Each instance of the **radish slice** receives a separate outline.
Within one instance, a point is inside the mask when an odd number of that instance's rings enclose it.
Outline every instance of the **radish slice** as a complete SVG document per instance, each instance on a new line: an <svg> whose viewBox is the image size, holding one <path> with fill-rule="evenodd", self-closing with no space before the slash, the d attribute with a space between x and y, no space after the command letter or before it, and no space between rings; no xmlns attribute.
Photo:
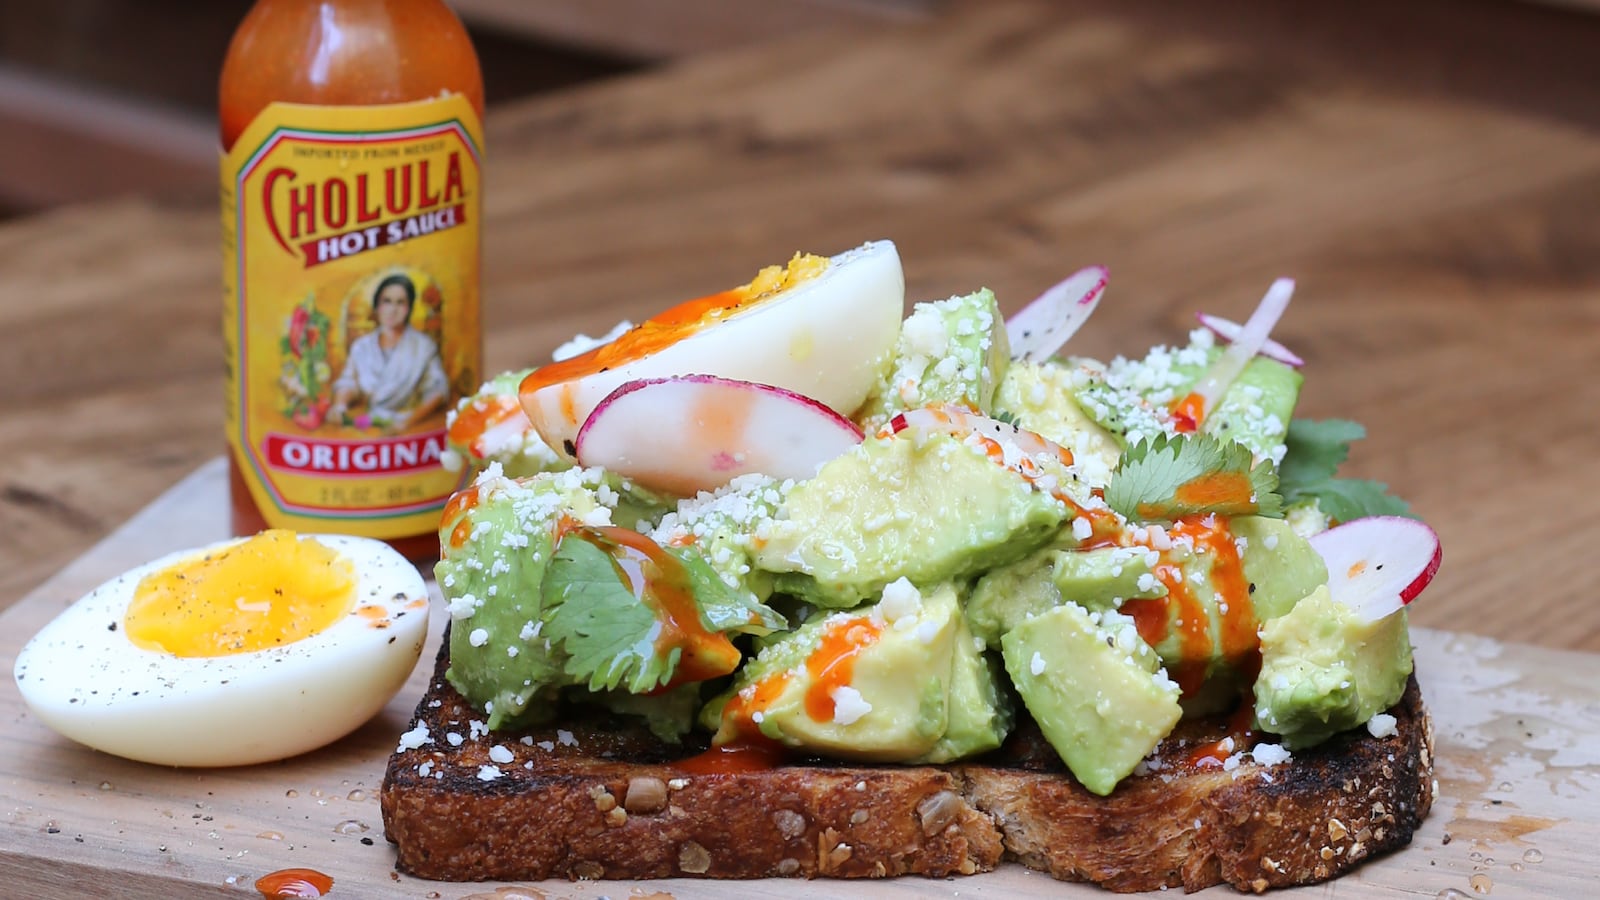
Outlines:
<svg viewBox="0 0 1600 900"><path fill-rule="evenodd" d="M953 405L911 410L893 417L880 435L908 432L915 438L937 433L948 434L981 448L992 461L1018 473L1030 484L1049 491L1059 499L1069 499L1059 486L1040 481L1048 472L1037 463L1039 457L1055 460L1064 466L1073 465L1074 457L1070 450L1040 435Z"/></svg>
<svg viewBox="0 0 1600 900"><path fill-rule="evenodd" d="M1442 561L1442 551L1436 532L1418 520L1394 516L1373 516L1349 521L1311 537L1309 542L1323 559L1329 571L1329 589L1333 599L1350 607L1365 621L1373 622L1392 614L1413 600L1432 580Z"/></svg>
<svg viewBox="0 0 1600 900"><path fill-rule="evenodd" d="M862 433L852 422L815 400L782 388L708 375L687 375L627 382L607 395L587 418L575 439L575 455L582 466L602 466L643 486L684 496L715 489L742 474L761 473L780 479L812 478L819 467L862 441Z"/></svg>
<svg viewBox="0 0 1600 900"><path fill-rule="evenodd" d="M1050 288L1007 320L1006 329L1013 356L1031 362L1042 362L1052 357L1084 323L1094 311L1108 283L1109 271L1099 265L1079 271Z"/></svg>
<svg viewBox="0 0 1600 900"><path fill-rule="evenodd" d="M1201 325L1226 341L1236 341L1243 329L1242 325L1227 319L1201 312L1196 315ZM1294 368L1298 368L1304 365L1304 360L1281 344L1269 338L1262 344L1260 354Z"/></svg>
<svg viewBox="0 0 1600 900"><path fill-rule="evenodd" d="M1227 346L1222 355L1206 372L1189 396L1190 402L1184 404L1194 417L1196 425L1214 409L1221 398L1252 358L1260 352L1272 329L1285 310L1292 296L1295 285L1293 279L1281 278L1274 282L1235 340Z"/></svg>

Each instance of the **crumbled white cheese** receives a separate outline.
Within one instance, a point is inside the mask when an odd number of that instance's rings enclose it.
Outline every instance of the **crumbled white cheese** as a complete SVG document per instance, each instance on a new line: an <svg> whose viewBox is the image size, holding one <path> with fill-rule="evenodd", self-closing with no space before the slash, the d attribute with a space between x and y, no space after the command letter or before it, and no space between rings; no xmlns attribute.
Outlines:
<svg viewBox="0 0 1600 900"><path fill-rule="evenodd" d="M579 355L614 341L633 327L632 321L622 320L600 337L592 337L581 333L556 348L552 354L553 361L559 362Z"/></svg>
<svg viewBox="0 0 1600 900"><path fill-rule="evenodd" d="M431 743L433 740L429 733L428 723L419 721L416 727L402 734L399 741L397 752L415 749L427 743Z"/></svg>
<svg viewBox="0 0 1600 900"><path fill-rule="evenodd" d="M1266 766L1274 766L1286 762L1292 758L1291 752L1280 744L1270 743L1257 744L1252 751L1252 755L1256 763Z"/></svg>
<svg viewBox="0 0 1600 900"><path fill-rule="evenodd" d="M863 716L871 712L872 707L854 687L846 685L835 688L830 695L834 702L834 712L833 721L838 724L847 726L857 721Z"/></svg>
<svg viewBox="0 0 1600 900"><path fill-rule="evenodd" d="M557 736L558 742L565 746L571 746L576 747L578 743L573 733L564 729L558 729Z"/></svg>
<svg viewBox="0 0 1600 900"><path fill-rule="evenodd" d="M463 736L455 732L448 732L446 735L446 739L449 744L454 747L460 746L464 740Z"/></svg>
<svg viewBox="0 0 1600 900"><path fill-rule="evenodd" d="M1392 736L1397 733L1397 718L1386 713L1378 713L1366 722L1367 729L1373 737L1380 738Z"/></svg>
<svg viewBox="0 0 1600 900"><path fill-rule="evenodd" d="M916 616L921 609L922 596L919 590L906 578L902 576L889 584L883 589L881 601L878 608L886 621L892 625L897 625L903 618Z"/></svg>
<svg viewBox="0 0 1600 900"><path fill-rule="evenodd" d="M476 776L479 780L487 782L495 780L503 776L503 772L496 766L490 765L481 765L478 770Z"/></svg>
<svg viewBox="0 0 1600 900"><path fill-rule="evenodd" d="M1037 676L1043 673L1046 668L1046 662L1040 653L1035 651L1031 658L1029 668L1032 675Z"/></svg>
<svg viewBox="0 0 1600 900"><path fill-rule="evenodd" d="M474 647L480 647L486 644L489 638L489 634L486 628L476 628L471 631L468 637L469 644Z"/></svg>
<svg viewBox="0 0 1600 900"><path fill-rule="evenodd" d="M510 763L513 759L513 754L508 748L501 744L497 744L489 749L489 757L493 762L500 763Z"/></svg>

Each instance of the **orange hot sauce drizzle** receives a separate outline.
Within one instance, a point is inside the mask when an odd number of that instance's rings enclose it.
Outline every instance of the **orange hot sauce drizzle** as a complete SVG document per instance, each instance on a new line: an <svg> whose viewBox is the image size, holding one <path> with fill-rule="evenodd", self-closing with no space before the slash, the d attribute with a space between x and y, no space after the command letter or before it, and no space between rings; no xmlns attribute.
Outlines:
<svg viewBox="0 0 1600 900"><path fill-rule="evenodd" d="M324 873L308 868L288 868L270 873L256 880L254 886L266 900L289 900L293 898L321 898L331 891L333 879Z"/></svg>
<svg viewBox="0 0 1600 900"><path fill-rule="evenodd" d="M524 378L519 387L521 396L528 396L548 386L572 381L585 376L612 368L659 351L736 310L751 299L749 291L741 287L688 301L648 319L623 334L613 341L567 359L540 367Z"/></svg>
<svg viewBox="0 0 1600 900"><path fill-rule="evenodd" d="M1256 742L1257 734L1253 729L1254 719L1254 708L1248 697L1244 698L1227 720L1225 737L1216 741L1200 744L1187 756L1186 763L1191 768L1220 767L1229 756L1252 748ZM1229 738L1233 739L1231 744L1226 743Z"/></svg>
<svg viewBox="0 0 1600 900"><path fill-rule="evenodd" d="M449 548L459 548L465 544L470 537L474 525L468 513L479 504L481 498L478 487L469 487L455 493L448 502L441 516L441 523L456 520L449 538Z"/></svg>
<svg viewBox="0 0 1600 900"><path fill-rule="evenodd" d="M1192 392L1178 399L1168 409L1174 419L1174 427L1177 432L1187 434L1196 432L1203 421L1206 412L1204 398L1197 392Z"/></svg>
<svg viewBox="0 0 1600 900"><path fill-rule="evenodd" d="M783 749L778 743L764 736L755 721L754 716L770 707L789 685L792 676L787 672L779 672L757 681L748 688L733 695L724 707L721 719L731 725L736 735L735 740L729 744L713 746L704 752L673 763L674 768L695 774L728 774L768 770L782 760Z"/></svg>
<svg viewBox="0 0 1600 900"><path fill-rule="evenodd" d="M1219 655L1236 665L1259 666L1259 649L1253 605L1238 550L1225 522L1212 514L1179 520L1168 530L1174 539L1190 538L1197 553L1208 553L1212 558L1211 580L1219 613L1216 641L1211 637L1209 617L1178 564L1166 561L1159 563L1153 573L1167 589L1167 596L1127 600L1120 610L1133 618L1140 637L1153 647L1166 640L1175 625L1179 630L1179 651L1184 661L1168 669L1184 696L1193 696L1203 682L1212 655Z"/></svg>
<svg viewBox="0 0 1600 900"><path fill-rule="evenodd" d="M526 415L516 396L497 395L483 398L468 404L458 411L448 430L448 440L455 445L468 448L474 457L482 459L487 449L482 440L485 434L497 427L518 419L526 421Z"/></svg>
<svg viewBox="0 0 1600 900"><path fill-rule="evenodd" d="M620 576L638 600L653 611L662 627L655 643L655 651L665 657L675 650L680 652L677 668L670 681L657 690L664 691L685 683L706 680L731 673L738 665L741 655L725 635L707 630L702 623L687 572L681 562L648 537L628 529L612 526L593 527L581 525L564 516L557 524L555 545L568 538L585 540L608 554Z"/></svg>
<svg viewBox="0 0 1600 900"><path fill-rule="evenodd" d="M805 663L810 680L805 697L805 707L808 715L815 721L832 721L835 714L835 702L832 694L837 688L851 684L854 662L861 650L875 643L881 637L882 629L867 617L844 619L832 625L824 631L817 649L810 654Z"/></svg>

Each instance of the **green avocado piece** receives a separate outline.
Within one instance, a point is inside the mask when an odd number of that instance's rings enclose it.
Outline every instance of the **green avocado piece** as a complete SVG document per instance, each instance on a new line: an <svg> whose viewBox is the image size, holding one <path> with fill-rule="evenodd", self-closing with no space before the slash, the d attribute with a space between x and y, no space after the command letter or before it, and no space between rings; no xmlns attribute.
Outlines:
<svg viewBox="0 0 1600 900"><path fill-rule="evenodd" d="M1126 599L1164 597L1167 588L1152 575L1144 548L1101 547L1086 551L1064 550L1051 545L1017 562L991 569L978 578L965 608L972 631L988 646L998 646L1002 635L1029 617L1048 611L1066 600L1093 610L1114 610Z"/></svg>
<svg viewBox="0 0 1600 900"><path fill-rule="evenodd" d="M679 501L675 510L666 514L648 534L663 546L693 546L729 586L748 591L763 602L773 594L772 575L752 566L753 546L792 488L794 482L777 480L765 475L751 474L738 477L715 491Z"/></svg>
<svg viewBox="0 0 1600 900"><path fill-rule="evenodd" d="M1075 398L1074 391L1088 381L1088 370L1079 365L1064 365L1051 361L1039 363L1015 359L1006 369L995 396L994 405L997 414L1072 451L1079 474L1090 486L1105 487L1119 462L1122 447L1114 436L1085 413Z"/></svg>
<svg viewBox="0 0 1600 900"><path fill-rule="evenodd" d="M1232 518L1229 526L1236 538L1244 542L1241 563L1247 583L1252 586L1250 596L1256 619L1263 622L1284 615L1297 603L1329 580L1326 564L1307 539L1301 536L1287 520L1253 516Z"/></svg>
<svg viewBox="0 0 1600 900"><path fill-rule="evenodd" d="M450 614L450 665L445 677L468 701L488 714L489 727L535 724L554 715L553 691L568 681L562 673L563 655L541 632L542 582L552 553L553 531L562 514L590 524L608 524L613 510L601 501L601 495L616 504L618 496L598 470L570 469L516 480L497 475L493 466L450 503L440 527L441 558L434 571Z"/></svg>
<svg viewBox="0 0 1600 900"><path fill-rule="evenodd" d="M1052 577L1056 549L1046 547L1019 561L990 569L977 579L965 606L966 620L973 634L988 647L999 647L1002 635L1027 618L1052 609L1062 603L1062 596Z"/></svg>
<svg viewBox="0 0 1600 900"><path fill-rule="evenodd" d="M1004 674L996 655L984 652L982 643L974 637L964 618L959 617L955 636L948 699L948 722L946 730L932 750L911 762L941 764L973 756L996 749L1003 743L1014 723L1015 711L1011 696L1004 686Z"/></svg>
<svg viewBox="0 0 1600 900"><path fill-rule="evenodd" d="M549 448L520 409L518 397L521 382L533 369L506 371L484 383L474 394L462 398L449 414L448 423L453 426L459 417L468 417L469 421L482 422L485 416L512 414L508 420L483 429L474 446L464 446L451 439L444 461L445 469L458 470L469 465L476 469L486 468L490 463L499 463L506 477L526 477L547 471L561 471L573 465Z"/></svg>
<svg viewBox="0 0 1600 900"><path fill-rule="evenodd" d="M1182 348L1154 347L1142 360L1117 359L1102 370L1091 371L1073 394L1086 414L1127 446L1171 430L1170 404L1187 395L1222 352L1210 332L1200 328L1191 334L1191 344ZM1202 422L1200 432L1244 444L1256 456L1278 462L1283 458L1288 427L1304 377L1296 370L1260 355L1252 359Z"/></svg>
<svg viewBox="0 0 1600 900"><path fill-rule="evenodd" d="M1058 551L1053 558L1052 578L1062 598L1092 610L1116 609L1124 600L1163 597L1168 590L1151 571L1147 558L1150 554L1142 548L1102 547L1084 551Z"/></svg>
<svg viewBox="0 0 1600 900"><path fill-rule="evenodd" d="M947 403L961 404L989 414L996 390L1009 362L1009 341L994 293L985 288L971 294L934 302L917 303L902 324L891 367L867 399L858 417L870 432L879 428L898 412Z"/></svg>
<svg viewBox="0 0 1600 900"><path fill-rule="evenodd" d="M1321 508L1319 500L1314 496L1286 505L1284 518L1297 534L1307 538L1326 530L1331 526L1331 519Z"/></svg>
<svg viewBox="0 0 1600 900"><path fill-rule="evenodd" d="M689 683L655 694L646 695L634 694L624 690L591 691L581 687L569 687L562 691L563 699L572 703L597 707L619 715L642 718L653 735L663 742L676 745L692 730L697 714L701 708L700 683Z"/></svg>
<svg viewBox="0 0 1600 900"><path fill-rule="evenodd" d="M898 580L879 603L867 608L813 618L785 638L767 646L741 669L729 691L710 705L702 721L715 714L717 728L712 744L724 745L748 736L752 727L768 740L830 757L876 762L904 762L932 753L947 730L954 647L961 622L956 588L947 582L923 595L907 582Z"/></svg>
<svg viewBox="0 0 1600 900"><path fill-rule="evenodd" d="M1323 585L1283 615L1267 622L1261 630L1262 667L1255 683L1255 715L1259 727L1281 736L1285 745L1295 750L1319 744L1334 734L1361 725L1398 702L1414 666L1404 609L1373 623L1362 622L1348 607L1334 600Z"/></svg>
<svg viewBox="0 0 1600 900"><path fill-rule="evenodd" d="M1019 474L990 460L982 450L943 433L915 437L910 432L871 438L824 465L814 479L795 485L754 556L757 567L776 574L775 589L797 594L816 605L844 609L878 594L889 583L903 576L920 585L963 579L1022 558L1052 540L1068 515L1068 505L1028 483Z"/></svg>
<svg viewBox="0 0 1600 900"><path fill-rule="evenodd" d="M1005 666L1024 705L1069 769L1088 790L1104 797L1160 743L1182 716L1177 687L1159 671L1157 657L1138 635L1131 619L1116 613L1094 614L1075 604L1066 603L1031 618L1006 633L1000 642Z"/></svg>

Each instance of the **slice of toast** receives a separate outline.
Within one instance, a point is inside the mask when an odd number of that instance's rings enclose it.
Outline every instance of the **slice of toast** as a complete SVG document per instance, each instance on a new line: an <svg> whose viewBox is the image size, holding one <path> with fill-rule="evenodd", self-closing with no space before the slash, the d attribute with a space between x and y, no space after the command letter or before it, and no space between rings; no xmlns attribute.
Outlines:
<svg viewBox="0 0 1600 900"><path fill-rule="evenodd" d="M381 790L382 815L401 872L436 880L636 879L693 876L717 878L939 876L987 871L1010 859L1065 880L1093 881L1119 893L1180 886L1190 891L1225 882L1250 891L1326 880L1372 856L1407 845L1434 800L1432 730L1414 678L1393 710L1395 734L1378 739L1359 729L1269 768L1252 762L1197 768L1184 762L1197 748L1226 736L1223 721L1186 722L1156 751L1161 767L1125 779L1108 798L1090 794L1072 778L1033 724L1024 718L1004 748L979 760L944 766L853 765L812 759L756 771L707 775L678 770L672 763L705 749L705 736L693 735L679 748L661 743L635 722L599 713L575 712L568 721L522 733L485 732L480 715L443 679L448 653L442 647L431 684L417 709L412 728L425 724L430 741L392 755Z"/></svg>

